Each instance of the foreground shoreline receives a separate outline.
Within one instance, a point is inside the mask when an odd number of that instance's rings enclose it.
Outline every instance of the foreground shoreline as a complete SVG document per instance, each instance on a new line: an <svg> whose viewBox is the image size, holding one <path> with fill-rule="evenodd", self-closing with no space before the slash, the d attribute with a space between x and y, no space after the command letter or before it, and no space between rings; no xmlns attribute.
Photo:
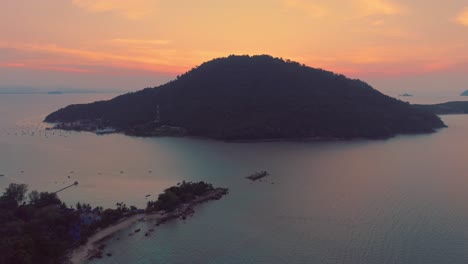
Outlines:
<svg viewBox="0 0 468 264"><path fill-rule="evenodd" d="M81 264L101 254L102 249L99 245L111 238L115 233L128 228L140 221L153 220L151 221L156 221L155 227L168 221L178 219L176 218L184 219L188 216L194 213L194 207L199 204L212 200L218 200L228 193L228 189L224 188L217 188L201 196L196 198L190 202L181 205L171 212L160 212L162 211L147 213L139 213L123 218L115 224L99 230L92 235L85 244L80 246L69 253L68 258L68 263L73 264ZM153 230L148 231L152 232Z"/></svg>
<svg viewBox="0 0 468 264"><path fill-rule="evenodd" d="M93 235L91 236L85 244L73 250L69 255L69 264L75 264L83 263L89 259L90 255L97 252L97 244L108 239L114 234L119 231L129 227L145 217L147 214L141 213L136 215L135 215L121 219L118 223L103 229L99 230Z"/></svg>

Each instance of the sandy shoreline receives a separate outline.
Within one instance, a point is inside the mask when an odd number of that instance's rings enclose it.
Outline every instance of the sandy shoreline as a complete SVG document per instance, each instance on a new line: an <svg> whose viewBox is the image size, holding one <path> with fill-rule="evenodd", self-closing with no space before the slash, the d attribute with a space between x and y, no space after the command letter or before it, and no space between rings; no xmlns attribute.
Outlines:
<svg viewBox="0 0 468 264"><path fill-rule="evenodd" d="M210 200L218 200L224 195L228 193L228 190L223 188L218 188L203 196L199 197L188 203L180 205L177 209L170 213L158 212L148 214L142 213L123 218L115 224L99 230L88 239L87 243L72 251L69 255L69 263L74 264L79 264L83 263L89 259L89 257L99 251L99 243L104 241L117 232L127 228L140 221L147 220L152 220L157 221L156 226L170 220L179 218L184 219L194 213L193 207Z"/></svg>
<svg viewBox="0 0 468 264"><path fill-rule="evenodd" d="M111 236L115 233L122 230L127 228L141 220L146 219L152 219L156 220L163 217L163 214L159 213L149 214L141 213L124 218L117 223L113 225L98 231L88 239L87 243L72 251L70 254L69 262L72 264L80 264L85 262L88 258L90 253L97 249L97 244Z"/></svg>

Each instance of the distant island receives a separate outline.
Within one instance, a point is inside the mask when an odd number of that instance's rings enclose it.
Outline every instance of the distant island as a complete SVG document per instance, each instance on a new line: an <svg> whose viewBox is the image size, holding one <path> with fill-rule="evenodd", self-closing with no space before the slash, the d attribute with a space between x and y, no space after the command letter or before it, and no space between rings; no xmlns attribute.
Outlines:
<svg viewBox="0 0 468 264"><path fill-rule="evenodd" d="M455 102L450 102L438 104L426 105L414 105L414 107L423 111L430 112L438 115L459 114L468 114L468 101L453 101Z"/></svg>
<svg viewBox="0 0 468 264"><path fill-rule="evenodd" d="M408 93L405 93L398 96L402 97L413 97L413 95Z"/></svg>
<svg viewBox="0 0 468 264"><path fill-rule="evenodd" d="M46 93L48 94L55 95L59 95L64 93L60 91L50 91L48 92Z"/></svg>
<svg viewBox="0 0 468 264"><path fill-rule="evenodd" d="M459 95L461 96L468 96L468 90L464 91L464 92Z"/></svg>
<svg viewBox="0 0 468 264"><path fill-rule="evenodd" d="M383 138L398 134L419 133L429 133L446 126L435 114L411 106L410 104L382 94L363 81L350 79L344 76L320 69L313 68L291 61L265 55L253 56L232 56L220 58L204 63L164 85L118 96L111 100L78 105L71 105L48 115L44 121L57 124L56 128L81 131L95 131L107 128L129 135L142 136L191 136L230 140L298 139L296 138L319 139Z"/></svg>

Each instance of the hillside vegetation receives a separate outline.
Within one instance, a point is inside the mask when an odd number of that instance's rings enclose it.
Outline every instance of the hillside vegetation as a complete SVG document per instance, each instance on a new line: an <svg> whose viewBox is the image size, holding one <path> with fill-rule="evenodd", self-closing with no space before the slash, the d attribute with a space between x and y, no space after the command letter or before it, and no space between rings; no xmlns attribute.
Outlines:
<svg viewBox="0 0 468 264"><path fill-rule="evenodd" d="M128 134L145 136L158 135L171 135L171 128L178 127L177 135L182 134L228 140L247 140L301 138L326 138L387 137L402 133L426 133L445 126L435 114L419 109L415 109L409 104L382 94L363 81L350 79L338 74L265 55L260 56L230 56L226 58L219 58L205 63L180 76L175 80L161 86L119 96L109 101L104 101L81 105L72 105L53 113L46 117L45 121L64 123L78 121L85 121L97 127L110 126ZM74 130L85 130L75 125ZM156 116L159 108L159 120Z"/></svg>

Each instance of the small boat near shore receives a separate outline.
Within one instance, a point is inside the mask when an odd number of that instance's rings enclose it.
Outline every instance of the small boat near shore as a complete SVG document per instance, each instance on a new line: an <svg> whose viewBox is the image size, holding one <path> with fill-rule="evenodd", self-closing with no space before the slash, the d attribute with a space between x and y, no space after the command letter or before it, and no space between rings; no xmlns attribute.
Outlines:
<svg viewBox="0 0 468 264"><path fill-rule="evenodd" d="M111 134L116 132L116 129L115 129L108 127L103 129L98 129L94 132L98 135L102 135Z"/></svg>
<svg viewBox="0 0 468 264"><path fill-rule="evenodd" d="M269 176L269 173L266 171L259 171L261 172L256 172L246 177L248 179L252 181L256 181L268 176Z"/></svg>

